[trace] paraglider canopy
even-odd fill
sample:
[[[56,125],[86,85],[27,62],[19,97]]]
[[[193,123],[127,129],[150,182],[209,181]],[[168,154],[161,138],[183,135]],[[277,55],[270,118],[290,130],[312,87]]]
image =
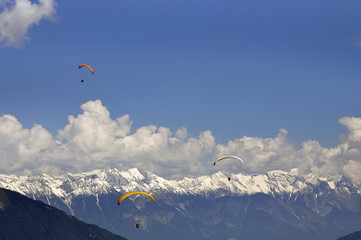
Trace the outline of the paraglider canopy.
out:
[[[93,73],[91,74],[94,74],[94,72],[92,68],[88,65],[84,64],[82,64],[78,66],[79,69],[83,67],[87,67],[89,69],[91,69],[89,70]]]
[[[156,199],[155,201],[154,197],[147,193],[141,192],[129,192],[131,193],[127,193],[121,196],[118,200],[118,204],[119,206],[121,202],[126,198],[131,195],[136,194],[140,194],[145,195],[151,198],[154,202],[155,203],[156,203]]]
[[[236,156],[232,155],[226,155],[228,156],[224,156],[220,157],[214,161],[213,165],[216,165],[217,162],[227,159],[235,159],[242,162],[243,163],[245,162],[240,158]],[[231,181],[231,177],[227,177],[228,181]]]
[[[244,161],[240,158],[236,156],[232,155],[226,155],[228,156],[223,156],[219,158],[216,160],[215,159],[214,165],[216,165],[216,163],[225,159],[235,159],[241,161],[244,165]]]

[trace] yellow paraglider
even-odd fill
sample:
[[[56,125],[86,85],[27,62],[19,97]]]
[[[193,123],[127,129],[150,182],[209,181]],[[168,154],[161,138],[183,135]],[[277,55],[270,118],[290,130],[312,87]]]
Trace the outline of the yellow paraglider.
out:
[[[86,67],[90,69],[93,75],[94,73],[94,72],[92,68],[88,65],[84,64],[80,64],[82,65],[79,65],[79,69],[83,67]]]
[[[156,203],[156,199],[155,201],[154,197],[147,193],[141,192],[129,192],[131,193],[127,193],[121,196],[118,200],[118,204],[119,206],[121,202],[126,198],[131,195],[136,194],[140,194],[150,197],[154,202],[155,203]],[[136,228],[139,228],[140,227],[140,223],[138,223],[140,222],[136,223]]]
[[[147,193],[141,192],[129,192],[131,193],[127,193],[122,196],[118,199],[118,204],[119,206],[121,202],[126,198],[131,195],[136,194],[140,194],[145,195],[151,198],[154,202],[155,203],[156,203],[156,199],[155,201],[154,197]]]

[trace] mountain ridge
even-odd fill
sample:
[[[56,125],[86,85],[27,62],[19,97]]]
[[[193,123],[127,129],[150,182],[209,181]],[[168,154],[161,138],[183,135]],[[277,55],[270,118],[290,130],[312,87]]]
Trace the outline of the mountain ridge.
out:
[[[294,240],[308,239],[313,240],[333,240],[337,237],[359,229],[361,224],[360,209],[360,185],[355,184],[344,178],[316,178],[312,175],[298,176],[296,170],[286,171],[275,170],[264,174],[254,175],[234,174],[229,182],[225,173],[217,172],[211,175],[194,178],[184,178],[180,180],[167,180],[150,172],[134,168],[124,171],[115,169],[91,171],[77,174],[69,173],[58,176],[52,176],[44,174],[32,177],[0,175],[0,187],[7,188],[50,204],[87,222],[93,223],[130,239],[171,239],[175,240],[188,239],[225,239],[224,234],[231,239],[238,239],[238,235],[253,240],[289,238],[297,234]],[[131,191],[142,191],[150,193],[157,199],[157,205],[140,196],[132,195],[119,207],[116,202],[121,195]],[[135,222],[142,223],[139,231],[132,231]],[[161,238],[166,231],[168,238]]]
[[[285,171],[277,170],[271,171],[266,174],[252,175],[234,174],[230,183],[222,172],[218,172],[209,176],[202,176],[195,178],[190,178],[186,177],[180,180],[167,180],[148,171],[141,171],[136,168],[132,168],[125,171],[120,171],[116,169],[102,170],[95,170],[87,172],[74,174],[68,173],[57,176],[51,176],[46,174],[42,174],[37,176],[21,176],[0,174],[0,187],[5,188],[19,192],[25,195],[41,193],[49,196],[53,194],[58,197],[66,199],[69,194],[76,196],[81,195],[88,195],[105,194],[115,190],[125,192],[135,190],[141,190],[153,193],[165,191],[181,194],[206,194],[220,190],[224,190],[231,194],[242,196],[243,195],[251,195],[256,193],[275,194],[294,194],[320,182],[327,183],[330,189],[340,192],[349,191],[350,187],[361,193],[360,185],[352,184],[346,179],[342,177],[338,180],[334,178],[316,178],[311,175],[307,175],[303,177],[297,176],[295,170]]]
[[[5,240],[14,240],[12,239],[23,240],[29,239],[36,240],[65,240],[86,239],[103,240],[107,239],[118,240],[127,240],[95,225],[85,223],[66,213],[42,202],[33,200],[18,193],[6,189],[0,188],[0,239]]]

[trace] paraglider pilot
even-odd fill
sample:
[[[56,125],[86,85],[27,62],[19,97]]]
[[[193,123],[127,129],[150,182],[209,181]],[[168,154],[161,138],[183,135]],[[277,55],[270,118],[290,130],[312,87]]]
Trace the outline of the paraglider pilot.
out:
[[[139,228],[140,224],[141,223],[136,223],[136,228]]]

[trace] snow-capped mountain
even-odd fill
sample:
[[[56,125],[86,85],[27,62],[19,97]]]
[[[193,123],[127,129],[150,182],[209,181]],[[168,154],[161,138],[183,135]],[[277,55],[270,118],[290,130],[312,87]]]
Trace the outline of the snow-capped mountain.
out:
[[[71,208],[71,203],[73,198],[79,196],[94,196],[102,194],[107,194],[116,192],[123,193],[131,191],[145,191],[153,194],[170,193],[185,195],[199,195],[206,196],[210,195],[221,196],[227,195],[240,196],[261,193],[272,195],[277,194],[286,194],[293,195],[304,192],[317,185],[322,184],[326,184],[328,190],[341,195],[345,193],[354,193],[361,194],[361,187],[346,181],[342,178],[336,180],[332,178],[317,179],[309,175],[301,178],[297,176],[296,170],[292,170],[288,172],[280,171],[271,171],[264,175],[248,175],[238,174],[232,176],[232,181],[228,181],[226,176],[222,172],[218,172],[210,176],[203,176],[196,178],[185,178],[181,180],[167,180],[152,173],[147,171],[142,172],[135,168],[125,171],[120,171],[116,169],[104,170],[96,170],[88,172],[76,174],[72,174],[68,173],[60,176],[51,176],[44,174],[37,176],[26,176],[4,175],[0,174],[0,186],[18,192],[36,199],[40,196],[51,198],[56,197],[60,199]]]
[[[167,233],[165,239],[172,235],[174,239],[220,239],[226,234],[229,239],[237,239],[241,233],[244,239],[270,239],[296,235],[303,239],[334,239],[344,234],[361,229],[360,199],[361,193],[361,186],[352,183],[344,178],[316,178],[311,175],[300,177],[295,169],[288,172],[280,171],[271,171],[263,175],[247,175],[241,174],[233,175],[230,182],[221,171],[209,176],[176,180],[167,180],[147,171],[142,171],[135,168],[125,171],[115,169],[93,171],[75,174],[68,173],[60,176],[51,176],[44,174],[37,176],[0,175],[0,187],[12,190],[57,207],[87,222],[95,223],[116,233],[122,234],[130,239],[148,239],[159,238],[162,231]],[[151,193],[157,200],[157,205],[152,204],[148,199],[137,196],[130,197],[121,207],[116,205],[117,197],[129,191],[141,191]],[[141,222],[141,231],[133,233],[133,221]],[[258,225],[258,230],[252,229]]]

